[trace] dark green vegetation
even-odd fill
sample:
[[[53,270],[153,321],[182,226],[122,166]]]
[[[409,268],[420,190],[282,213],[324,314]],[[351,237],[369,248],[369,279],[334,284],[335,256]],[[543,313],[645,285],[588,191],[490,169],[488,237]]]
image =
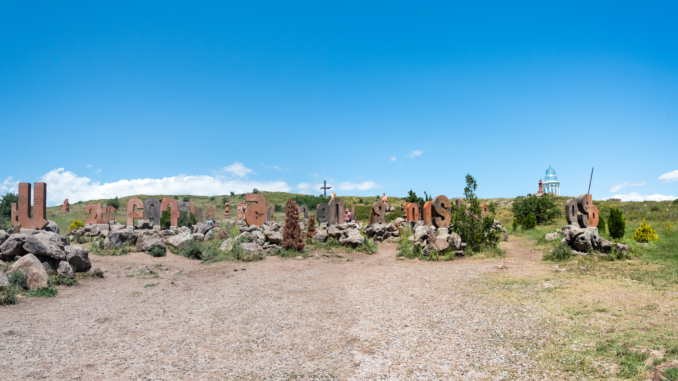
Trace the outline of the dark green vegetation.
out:
[[[616,208],[611,208],[610,211],[608,221],[609,229],[609,233],[612,238],[617,239],[624,237],[625,233],[625,226],[626,226],[622,211]],[[601,211],[601,217],[605,216]]]
[[[491,207],[489,212],[486,216],[482,216],[481,201],[476,197],[477,181],[468,173],[465,178],[466,182],[466,187],[464,188],[465,202],[458,208],[453,201],[451,207],[451,231],[455,232],[461,236],[463,242],[467,243],[467,249],[473,252],[478,252],[482,250],[483,246],[490,247],[496,247],[500,237],[499,231],[491,231],[492,226],[495,219],[496,206]],[[468,213],[465,203],[469,204]]]
[[[536,227],[537,223],[537,221],[534,215],[530,212],[523,218],[521,222],[521,226],[526,230],[532,229]]]
[[[512,211],[519,224],[525,226],[525,224],[521,221],[531,215],[536,221],[536,223],[542,225],[555,220],[558,217],[563,214],[563,210],[556,204],[553,196],[547,194],[541,197],[537,197],[533,195],[528,195],[525,197],[520,196],[513,202]]]
[[[55,273],[49,276],[52,283],[52,286],[48,288],[38,288],[34,290],[29,290],[26,277],[21,271],[15,271],[8,275],[8,284],[4,287],[0,288],[0,306],[5,305],[10,305],[18,303],[18,296],[21,295],[28,297],[53,297],[57,295],[59,291],[53,286],[63,285],[70,286],[77,285],[78,276],[75,278],[64,278]],[[7,267],[11,266],[9,263]]]
[[[10,193],[6,193],[0,200],[0,229],[5,230],[11,228],[10,218],[11,216],[11,203],[18,203],[18,198],[16,194]]]

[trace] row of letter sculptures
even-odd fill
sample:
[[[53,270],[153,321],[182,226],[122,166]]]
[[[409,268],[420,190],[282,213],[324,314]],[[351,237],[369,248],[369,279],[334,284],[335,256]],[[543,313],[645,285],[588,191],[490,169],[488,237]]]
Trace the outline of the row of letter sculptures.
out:
[[[583,194],[578,197],[576,201],[571,199],[566,202],[565,209],[566,219],[569,224],[577,223],[581,228],[594,227],[598,227],[599,218],[598,209],[593,203],[591,194]],[[583,214],[577,215],[577,210]]]

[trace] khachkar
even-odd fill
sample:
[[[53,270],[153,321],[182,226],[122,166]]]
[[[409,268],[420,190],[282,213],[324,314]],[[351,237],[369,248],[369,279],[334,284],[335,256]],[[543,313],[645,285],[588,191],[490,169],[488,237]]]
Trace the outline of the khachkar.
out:
[[[20,183],[18,191],[18,203],[11,203],[11,222],[13,226],[19,225],[25,229],[44,229],[48,223],[46,219],[46,183],[39,182],[35,184],[35,194],[33,197],[33,215],[31,218],[31,183]]]
[[[89,214],[91,216],[85,219],[85,224],[90,225],[108,225],[110,221],[114,220],[113,214],[115,213],[115,208],[112,206],[103,207],[102,204],[88,204],[85,208],[85,214]]]
[[[230,202],[226,200],[225,205],[224,219],[230,219]]]
[[[566,219],[569,224],[577,223],[581,228],[596,227],[598,226],[599,219],[599,215],[597,207],[593,203],[591,194],[583,194],[585,195],[580,195],[576,201],[571,199],[566,202],[565,209]],[[583,214],[577,215],[577,210]]]
[[[62,211],[67,212],[69,212],[69,200],[67,199],[65,199],[62,205]]]

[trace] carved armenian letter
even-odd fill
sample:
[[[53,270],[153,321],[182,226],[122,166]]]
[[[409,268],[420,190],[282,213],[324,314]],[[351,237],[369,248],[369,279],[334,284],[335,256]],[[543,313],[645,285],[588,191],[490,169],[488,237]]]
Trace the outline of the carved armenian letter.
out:
[[[31,197],[31,183],[19,183],[18,203],[12,203],[10,207],[11,223],[15,226],[20,224],[23,229],[42,229],[47,226],[46,213],[46,183],[39,182],[35,184],[35,194],[33,198],[34,205],[33,208],[33,216],[30,215],[31,209],[30,205]]]
[[[126,211],[127,215],[127,226],[134,226],[134,219],[143,219],[144,215],[144,211],[139,209],[141,209],[145,206],[141,199],[136,197],[132,197],[128,202]],[[135,209],[136,206],[136,211]]]
[[[450,200],[444,195],[439,195],[432,200],[431,204],[432,222],[435,227],[440,228],[449,228],[451,220],[450,208],[451,206]]]
[[[431,201],[427,201],[424,205],[422,209],[423,209],[423,217],[422,215],[424,225],[429,226],[433,225],[432,224],[432,215],[431,206],[432,202]]]
[[[385,216],[386,212],[386,206],[382,201],[377,201],[372,205],[371,212],[370,224],[385,224],[386,222]]]
[[[160,226],[161,216],[162,215],[160,207],[161,207],[160,201],[157,198],[151,197],[146,199],[144,203],[144,218],[149,220],[153,220],[153,226]]]
[[[178,227],[178,221],[180,214],[177,201],[171,197],[166,197],[161,200],[160,211],[163,212],[168,210],[168,205],[171,209],[170,218],[171,219],[170,226],[173,227]],[[159,220],[158,223],[159,225]]]
[[[266,221],[268,208],[266,206],[266,201],[263,195],[254,193],[250,193],[245,195],[245,201],[248,203],[253,203],[248,205],[245,214],[245,219],[248,225],[255,225],[261,227]]]
[[[344,223],[345,205],[344,201],[337,197],[331,199],[328,205],[328,225],[340,224]]]
[[[327,223],[328,221],[328,213],[329,209],[328,208],[328,204],[324,203],[321,203],[317,205],[316,210],[316,216],[318,223]]]

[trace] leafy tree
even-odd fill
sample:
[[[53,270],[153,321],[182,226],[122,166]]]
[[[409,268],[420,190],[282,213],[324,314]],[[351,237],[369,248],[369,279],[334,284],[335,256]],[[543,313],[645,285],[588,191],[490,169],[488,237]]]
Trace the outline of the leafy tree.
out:
[[[230,196],[235,196],[235,194],[232,190],[230,193]]]
[[[530,212],[529,214],[522,219],[521,223],[522,227],[526,230],[533,229],[537,224],[537,222],[535,216]]]
[[[298,206],[305,205],[311,210],[315,210],[318,204],[323,203],[329,203],[331,197],[324,197],[320,196],[318,197],[310,195],[296,195],[291,198]]]
[[[621,210],[617,208],[611,208],[609,217],[607,222],[607,226],[609,231],[610,236],[615,239],[619,239],[624,237],[625,233],[625,221]]]
[[[494,220],[495,214],[489,213],[483,217],[482,214],[482,209],[476,195],[477,183],[471,175],[467,173],[466,178],[466,185],[464,192],[466,203],[470,205],[467,211],[465,203],[458,207],[453,203],[451,207],[451,213],[452,217],[451,226],[455,232],[461,236],[463,242],[466,242],[469,248],[473,251],[479,251],[482,246],[495,247],[499,240],[499,232],[491,230]]]
[[[654,230],[652,229],[650,225],[646,223],[644,218],[641,225],[635,233],[633,237],[635,241],[640,242],[658,241],[658,236]]]
[[[9,222],[11,218],[11,203],[18,203],[18,195],[11,193],[6,193],[0,200],[0,229],[5,228],[7,224],[9,227]]]
[[[117,211],[120,207],[120,202],[118,197],[117,196],[113,199],[110,199],[105,203],[109,206],[111,206],[114,207]]]
[[[215,201],[216,197],[214,196],[210,196],[209,199],[211,201]]]
[[[190,200],[190,198],[186,196],[184,197],[183,197],[182,201],[185,202],[189,202]]]
[[[253,191],[253,193],[258,194],[259,192],[260,191],[256,188],[254,188]]]
[[[522,221],[528,214],[532,214],[538,224],[545,224],[557,218],[560,214],[560,210],[556,204],[553,197],[547,194],[543,195],[545,196],[539,197],[530,194],[526,197],[518,197],[514,202],[512,206],[512,210],[516,219],[522,226]]]
[[[606,231],[606,224],[605,219],[603,216],[599,216],[599,220],[597,228],[598,228],[599,233],[605,233]]]
[[[282,212],[284,211],[284,207],[282,205],[278,204],[274,204],[274,212]]]

